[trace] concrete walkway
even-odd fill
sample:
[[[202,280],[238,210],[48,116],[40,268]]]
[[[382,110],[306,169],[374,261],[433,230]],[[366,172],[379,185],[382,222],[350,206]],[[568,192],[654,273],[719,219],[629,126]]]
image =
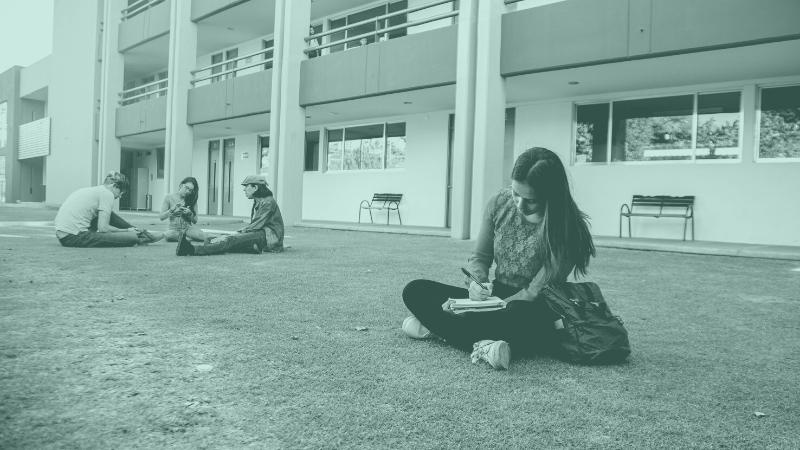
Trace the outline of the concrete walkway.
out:
[[[595,246],[602,248],[616,248],[646,251],[654,251],[725,256],[760,258],[800,261],[800,246],[784,246],[704,241],[686,241],[667,239],[633,238],[622,238],[606,236],[594,236]],[[328,221],[302,221],[294,226],[353,231],[420,235],[446,237],[450,237],[450,229],[442,227],[424,227],[393,224],[338,222]],[[0,221],[52,221],[56,213],[56,209],[45,207],[39,203],[27,203],[23,204],[0,204]],[[243,224],[249,220],[245,217],[219,216],[202,215],[198,217],[198,224],[205,229],[212,229],[220,225],[227,229],[235,229],[237,224]],[[136,226],[153,227],[165,226],[165,222],[160,221],[156,212],[121,211],[120,215]]]
[[[664,239],[634,238],[622,238],[606,236],[593,236],[596,247],[617,248],[635,250],[672,252],[681,253],[777,259],[800,261],[800,246],[785,246],[763,245],[706,241],[687,241]],[[305,227],[355,231],[425,235],[449,237],[451,232],[448,228],[426,227],[421,227],[392,224],[388,225],[380,224],[319,221],[304,221],[296,225]]]

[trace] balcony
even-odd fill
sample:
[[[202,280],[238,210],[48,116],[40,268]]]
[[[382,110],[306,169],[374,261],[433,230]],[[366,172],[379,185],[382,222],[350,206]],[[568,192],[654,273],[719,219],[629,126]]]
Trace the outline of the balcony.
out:
[[[736,0],[701,2],[693,0],[673,0],[669,2],[657,2],[626,0],[595,0],[590,2],[561,1],[509,12],[503,15],[502,22],[501,73],[506,76],[662,56],[794,39],[800,34],[800,27],[796,19],[800,14],[800,2],[792,0],[776,0],[767,7],[750,0]],[[719,12],[723,2],[724,13]]]
[[[26,123],[19,126],[18,157],[19,160],[47,156],[50,154],[50,140],[51,118],[46,116],[45,118]]]
[[[166,129],[166,97],[168,85],[168,80],[162,79],[120,92],[119,106],[116,111],[116,136],[121,137]]]
[[[194,124],[269,112],[271,100],[272,64],[273,47],[269,47],[242,56],[219,62],[193,70],[192,88],[189,92],[188,105],[188,124]]]
[[[140,44],[169,33],[170,25],[170,1],[160,0],[140,0],[121,10],[121,20],[118,31],[118,51],[123,52]]]
[[[301,63],[301,104],[305,106],[453,84],[456,78],[457,15],[452,1],[437,1],[426,4],[378,15],[364,20],[349,20],[360,15],[356,12],[338,21],[347,19],[347,24],[321,32],[316,32],[304,38],[308,46],[303,52],[310,58]]]

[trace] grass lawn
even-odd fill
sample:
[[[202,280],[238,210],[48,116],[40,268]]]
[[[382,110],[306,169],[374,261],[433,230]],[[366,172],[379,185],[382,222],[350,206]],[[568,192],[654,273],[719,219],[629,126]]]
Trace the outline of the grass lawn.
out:
[[[59,246],[50,227],[8,224],[13,220],[52,220],[55,211],[0,207],[0,448],[241,447],[270,448],[621,448],[800,448],[800,354],[800,275],[798,262],[601,249],[590,267],[591,278],[600,284],[614,312],[623,316],[634,351],[627,365],[583,368],[547,358],[515,360],[507,373],[471,363],[467,354],[436,341],[412,341],[398,327],[407,314],[399,295],[406,282],[421,277],[457,284],[463,281],[459,269],[469,254],[471,243],[447,238],[288,228],[285,254],[176,258],[173,243],[123,249],[67,249]]]

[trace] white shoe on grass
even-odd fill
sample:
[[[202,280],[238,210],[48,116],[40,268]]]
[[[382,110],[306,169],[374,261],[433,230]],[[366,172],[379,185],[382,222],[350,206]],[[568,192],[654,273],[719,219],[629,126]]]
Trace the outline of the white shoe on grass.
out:
[[[402,329],[405,334],[410,337],[416,339],[425,339],[430,338],[432,334],[416,317],[412,315],[405,318],[402,324]]]
[[[481,340],[473,344],[473,351],[471,355],[472,363],[476,363],[482,360],[486,362],[493,368],[497,370],[505,370],[509,368],[510,360],[510,347],[507,342],[500,340]]]

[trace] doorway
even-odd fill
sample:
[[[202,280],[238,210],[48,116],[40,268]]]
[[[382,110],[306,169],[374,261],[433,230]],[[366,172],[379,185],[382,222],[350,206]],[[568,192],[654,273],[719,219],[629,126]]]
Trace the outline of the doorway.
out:
[[[44,171],[44,157],[36,157],[20,160],[20,183],[19,200],[23,202],[45,202]]]
[[[222,215],[233,216],[233,168],[235,148],[235,138],[223,139],[223,163],[222,186],[223,190],[222,195]]]
[[[218,182],[218,171],[220,152],[220,140],[213,140],[208,143],[209,160],[208,161],[208,185],[207,190],[208,194],[207,211],[207,215],[217,215],[219,211]]]

